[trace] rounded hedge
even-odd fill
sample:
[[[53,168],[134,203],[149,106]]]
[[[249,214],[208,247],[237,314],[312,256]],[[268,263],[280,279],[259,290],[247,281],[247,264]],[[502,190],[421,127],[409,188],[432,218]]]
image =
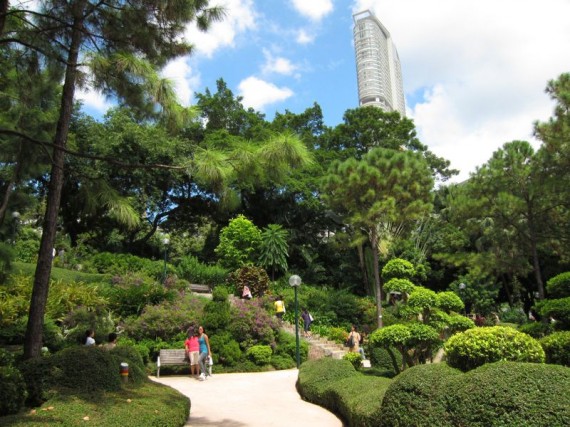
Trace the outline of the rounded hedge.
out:
[[[463,371],[468,371],[484,364],[503,360],[521,362],[532,362],[543,363],[545,359],[545,353],[537,340],[510,327],[496,326],[492,327],[484,327],[471,329],[454,335],[444,344],[448,364]]]
[[[110,352],[115,359],[115,365],[119,367],[121,363],[128,363],[129,367],[129,374],[128,376],[129,382],[139,385],[148,379],[143,359],[138,350],[134,347],[122,345],[114,347]]]
[[[351,363],[345,360],[340,360],[329,358],[308,361],[302,364],[300,368],[297,384],[297,388],[304,399],[329,409],[334,410],[334,400],[327,392],[333,383],[340,380],[357,375],[357,373]]]
[[[0,416],[17,413],[23,405],[26,397],[26,385],[22,375],[19,370],[12,366],[0,366]]]
[[[360,370],[360,369],[362,365],[362,357],[360,353],[358,352],[348,352],[343,356],[343,360],[346,360],[350,362],[356,370]]]
[[[384,286],[384,292],[386,293],[397,292],[409,294],[412,293],[416,286],[409,279],[391,278]]]
[[[545,352],[546,356],[546,362],[552,364],[558,364],[568,366],[570,367],[570,331],[563,331],[559,332],[556,332],[543,338],[539,341]]]
[[[549,298],[559,298],[570,297],[570,272],[565,272],[551,278],[547,281],[546,288]]]
[[[447,410],[446,395],[453,392],[448,387],[449,379],[463,376],[462,372],[450,367],[445,363],[419,365],[408,369],[397,376],[393,379],[385,394],[382,402],[381,413],[382,426],[439,426],[443,427],[454,425]]]
[[[561,366],[544,364],[508,362],[499,362],[485,365],[447,382],[449,387],[447,394],[448,410],[452,416],[454,425],[477,427],[497,426],[544,427],[568,425],[570,418],[570,369]]]
[[[394,258],[387,262],[383,268],[382,267],[381,275],[384,281],[388,281],[393,278],[406,279],[411,279],[415,276],[415,271],[414,267],[412,263],[404,259],[398,258]]]
[[[448,313],[453,312],[459,312],[464,309],[464,303],[459,296],[455,293],[451,291],[446,291],[444,292],[440,292],[436,294],[436,306],[442,310]]]

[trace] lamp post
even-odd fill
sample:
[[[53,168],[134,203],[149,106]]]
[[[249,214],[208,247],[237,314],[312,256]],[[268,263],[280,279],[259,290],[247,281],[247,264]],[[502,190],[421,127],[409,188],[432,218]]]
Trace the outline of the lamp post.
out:
[[[164,267],[163,280],[163,284],[165,283],[167,275],[167,260],[168,246],[170,242],[169,238],[168,237],[164,237],[162,243],[163,241],[164,247]]]
[[[292,275],[289,279],[290,286],[294,288],[295,300],[295,309],[294,313],[295,317],[295,325],[296,347],[296,361],[297,369],[299,369],[300,363],[300,352],[299,333],[298,310],[298,288],[301,283],[301,278],[297,275]]]
[[[465,290],[467,285],[463,282],[458,285],[458,289],[461,297],[464,303],[464,314],[467,315],[466,305],[464,300],[465,300],[464,290]]]
[[[18,232],[18,228],[20,216],[20,214],[18,211],[14,211],[12,212],[13,226],[13,241],[14,245],[16,243],[16,239]]]

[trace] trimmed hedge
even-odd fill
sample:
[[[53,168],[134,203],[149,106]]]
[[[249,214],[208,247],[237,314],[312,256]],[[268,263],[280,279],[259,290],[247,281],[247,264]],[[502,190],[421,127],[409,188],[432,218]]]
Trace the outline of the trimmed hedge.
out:
[[[22,376],[19,370],[12,366],[0,366],[0,416],[17,413],[23,405],[26,397],[26,385]]]
[[[570,367],[570,331],[564,331],[560,332],[556,332],[543,338],[539,341],[545,351],[546,357],[546,362],[552,364],[558,364],[568,366]]]
[[[544,351],[537,340],[510,327],[495,326],[493,327],[482,327],[468,330],[454,335],[444,344],[448,364],[465,372],[488,363],[504,360],[522,362],[534,362],[541,363],[545,361]]]
[[[565,272],[551,278],[547,281],[546,288],[549,298],[559,298],[570,297],[570,272]]]
[[[507,362],[498,362],[485,365],[458,377],[453,378],[448,384],[448,409],[453,418],[453,424],[457,426],[484,427],[490,426],[547,427],[568,425],[570,418],[570,369],[561,366],[542,364]]]
[[[378,426],[381,419],[379,415],[383,396],[391,381],[390,379],[385,378],[365,376],[357,372],[349,361],[326,358],[309,361],[300,366],[297,388],[303,399],[324,407],[343,418],[351,426]]]
[[[448,388],[449,379],[462,376],[461,371],[450,367],[445,363],[438,364],[419,365],[406,370],[393,379],[384,396],[380,417],[382,421],[381,426],[435,426],[444,427],[453,425],[450,416],[447,411],[446,395],[454,392]]]

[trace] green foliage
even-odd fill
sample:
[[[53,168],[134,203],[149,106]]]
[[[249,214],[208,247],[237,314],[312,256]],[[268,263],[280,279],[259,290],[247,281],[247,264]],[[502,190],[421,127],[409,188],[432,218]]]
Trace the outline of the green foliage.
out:
[[[86,391],[115,391],[121,389],[120,371],[120,367],[116,358],[108,351],[102,348],[93,346],[88,347],[84,346],[66,348],[52,357],[52,361],[59,374],[53,380],[55,384],[77,390]]]
[[[288,246],[287,241],[288,233],[281,225],[275,224],[270,224],[261,232],[261,240],[259,262],[263,267],[271,269],[273,277],[275,269],[276,270],[286,271],[288,266],[287,260],[288,252]]]
[[[17,413],[23,405],[26,398],[26,385],[22,376],[19,370],[12,366],[0,366],[0,416]]]
[[[343,360],[346,360],[350,362],[356,370],[360,370],[362,365],[362,357],[360,353],[358,352],[348,352],[343,356]]]
[[[536,339],[539,339],[553,332],[552,324],[548,323],[532,321],[533,322],[528,322],[519,326],[518,329],[521,332],[529,335]]]
[[[55,366],[53,356],[40,357],[29,359],[20,364],[19,367],[25,381],[27,394],[26,405],[32,407],[39,406],[52,396],[51,388],[53,388],[55,379],[61,374],[60,370]]]
[[[570,272],[565,272],[551,278],[547,281],[546,288],[549,298],[555,299],[556,298],[561,298],[570,297]]]
[[[384,286],[384,290],[386,293],[397,292],[408,294],[412,293],[416,286],[408,279],[393,278],[387,281]]]
[[[229,293],[226,287],[222,286],[218,286],[213,289],[212,295],[212,299],[214,302],[218,302],[222,303],[227,301],[228,299]]]
[[[453,336],[444,344],[448,364],[463,371],[468,371],[484,364],[503,360],[510,361],[543,363],[545,359],[544,351],[538,342],[533,338],[510,327],[495,326],[471,329]]]
[[[220,258],[220,263],[225,267],[234,270],[247,264],[254,262],[259,251],[261,240],[261,231],[248,219],[244,215],[239,215],[230,221],[228,225],[221,230],[220,237],[220,242],[215,251]]]
[[[291,369],[295,367],[296,365],[296,361],[292,358],[290,356],[284,355],[273,355],[271,358],[271,365],[277,370],[282,370]]]
[[[62,325],[66,334],[65,338],[66,344],[85,344],[85,334],[86,330],[91,329],[95,331],[97,335],[94,337],[97,343],[105,340],[109,333],[115,331],[116,326],[110,312],[103,309],[91,310],[85,307],[80,306],[70,312],[62,322]],[[48,345],[51,345],[48,340]]]
[[[202,264],[196,257],[188,256],[181,259],[177,266],[178,275],[182,278],[194,284],[206,284],[214,287],[225,282],[227,278],[228,272],[229,271],[217,264],[211,265]]]
[[[379,415],[380,403],[391,380],[384,378],[362,375],[356,372],[351,363],[345,360],[338,360],[325,358],[320,360],[310,361],[302,364],[299,371],[299,379],[297,385],[298,390],[303,399],[324,407],[340,416],[347,424],[353,426],[378,426],[381,419]]]
[[[397,374],[400,370],[399,368],[395,370],[394,366],[398,367],[402,366],[403,361],[401,353],[395,349],[390,349],[391,355],[388,350],[389,349],[374,346],[370,346],[367,354],[373,368],[386,372],[385,376],[392,377]],[[397,360],[393,361],[392,356]]]
[[[493,426],[521,426],[525,427],[566,425],[570,416],[570,369],[560,366],[544,364],[503,362],[499,362],[485,365],[459,376],[454,377],[447,383],[448,389],[442,391],[446,396],[448,410],[453,420],[453,425],[480,427]]]
[[[451,378],[462,376],[461,371],[454,369],[443,363],[438,364],[420,365],[406,370],[393,379],[385,394],[381,404],[380,425],[389,427],[422,425],[423,426],[440,426],[444,427],[456,425],[448,412],[446,400],[447,395],[453,393],[448,384]]]
[[[431,308],[436,306],[437,298],[437,294],[433,291],[429,289],[423,287],[417,286],[410,295],[407,302],[407,307],[414,313],[418,314],[423,313]]]
[[[271,361],[271,357],[273,352],[270,346],[266,345],[256,345],[249,348],[246,352],[246,356],[251,360],[257,365],[261,366],[269,364]]]
[[[546,363],[554,364],[558,364],[570,367],[570,331],[563,331],[559,332],[556,332],[543,338],[541,338],[539,342],[544,350],[546,357]]]
[[[265,304],[265,299],[257,298],[251,300],[236,300],[232,306],[231,323],[230,320],[227,329],[232,335],[235,340],[239,342],[241,346],[244,350],[254,345],[260,344],[271,345],[275,345],[275,335],[279,329],[279,325],[276,319],[267,310]]]
[[[233,286],[234,286],[240,297],[241,297],[244,286],[248,286],[251,292],[253,297],[260,297],[266,294],[269,288],[270,279],[267,273],[263,268],[254,266],[245,266],[236,270],[229,275],[228,282]]]
[[[381,272],[382,278],[385,282],[389,282],[393,279],[406,279],[410,281],[414,278],[415,274],[415,269],[412,263],[404,259],[398,258],[393,258],[385,264]]]
[[[232,317],[230,302],[227,299],[227,291],[217,291],[221,293],[217,295],[222,298],[225,293],[226,298],[222,300],[213,300],[207,303],[204,309],[204,314],[202,318],[202,323],[209,336],[221,331],[225,331],[231,323]]]
[[[173,301],[176,295],[175,291],[168,289],[164,286],[148,277],[137,274],[129,274],[122,276],[114,276],[112,285],[104,290],[109,300],[109,307],[120,316],[125,318],[132,315],[139,316],[147,305],[158,305],[164,301]]]
[[[234,340],[229,332],[221,332],[211,336],[209,334],[210,345],[213,355],[216,364],[227,366],[235,366],[242,358],[242,352],[239,343],[235,340]]]
[[[15,361],[15,358],[13,353],[9,351],[2,348],[0,348],[0,366],[13,366]]]
[[[570,297],[564,297],[566,298],[541,300],[534,306],[541,317],[547,318],[552,317],[556,320],[556,327],[559,329],[570,330]]]
[[[96,272],[117,276],[128,276],[135,272],[137,275],[150,277],[156,280],[160,280],[164,273],[164,266],[162,261],[155,261],[129,254],[102,252],[98,252],[89,258],[85,264],[85,268],[90,269]]]
[[[147,376],[143,358],[137,349],[131,346],[123,345],[118,345],[109,351],[114,358],[116,367],[117,366],[124,362],[129,364],[129,373],[128,378],[131,383],[138,385],[140,385],[147,380]]]
[[[521,306],[517,306],[509,307],[511,306],[501,307],[501,309],[499,312],[500,321],[504,323],[513,323],[521,325],[528,321],[528,317]]]
[[[464,308],[464,304],[460,297],[456,293],[449,291],[444,292],[440,292],[436,294],[436,306],[447,313],[454,312],[461,312]]]
[[[145,308],[140,316],[128,318],[124,325],[125,331],[129,337],[139,341],[145,339],[169,341],[178,334],[185,333],[190,326],[198,324],[203,315],[205,303],[204,299],[191,295],[187,295],[183,298],[179,298],[174,303],[166,302],[156,305],[150,305]]]

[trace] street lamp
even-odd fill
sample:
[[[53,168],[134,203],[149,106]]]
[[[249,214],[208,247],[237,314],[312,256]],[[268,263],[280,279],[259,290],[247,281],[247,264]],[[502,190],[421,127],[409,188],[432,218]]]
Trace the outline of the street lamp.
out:
[[[20,214],[18,211],[14,211],[12,212],[13,226],[13,242],[15,245],[18,232],[19,218],[20,220]]]
[[[290,286],[294,288],[295,294],[295,313],[294,311],[295,319],[295,325],[296,347],[296,361],[297,369],[299,369],[300,363],[300,352],[299,333],[298,310],[298,288],[301,283],[301,278],[297,275],[292,275],[289,279]]]
[[[165,283],[167,275],[167,260],[168,246],[170,242],[169,238],[167,236],[163,238],[164,250],[164,267],[163,280],[163,284]]]

